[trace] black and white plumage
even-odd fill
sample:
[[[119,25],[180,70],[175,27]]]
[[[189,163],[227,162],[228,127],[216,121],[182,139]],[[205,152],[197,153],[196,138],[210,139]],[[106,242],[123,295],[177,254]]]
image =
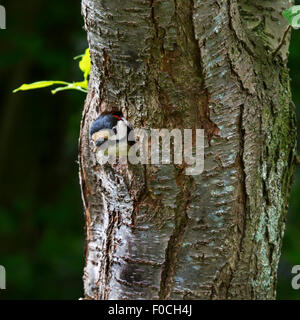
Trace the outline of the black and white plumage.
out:
[[[127,120],[123,117],[122,113],[118,112],[108,113],[100,115],[92,124],[90,128],[90,135],[95,145],[94,153],[100,150],[105,154],[112,155],[117,155],[119,156],[125,153],[127,154],[128,146],[134,144],[134,141],[129,141],[128,137],[130,133],[133,129]]]

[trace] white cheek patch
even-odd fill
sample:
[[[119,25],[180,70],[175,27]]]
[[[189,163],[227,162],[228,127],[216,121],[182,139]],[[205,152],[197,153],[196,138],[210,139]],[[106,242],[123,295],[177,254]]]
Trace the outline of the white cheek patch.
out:
[[[121,140],[127,137],[128,132],[128,128],[125,122],[123,121],[119,121],[116,126],[116,130],[117,134],[111,137],[110,140]]]

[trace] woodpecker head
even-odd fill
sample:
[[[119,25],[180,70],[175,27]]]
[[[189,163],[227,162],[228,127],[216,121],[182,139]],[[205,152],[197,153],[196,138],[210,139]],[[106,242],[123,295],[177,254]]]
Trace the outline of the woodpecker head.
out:
[[[107,148],[109,144],[117,144],[119,149],[119,144],[123,143],[126,144],[133,144],[128,140],[128,136],[132,128],[128,122],[123,116],[121,112],[116,112],[110,113],[100,115],[92,124],[90,130],[90,135],[96,147],[94,150],[94,152],[98,150],[99,147],[106,145]]]

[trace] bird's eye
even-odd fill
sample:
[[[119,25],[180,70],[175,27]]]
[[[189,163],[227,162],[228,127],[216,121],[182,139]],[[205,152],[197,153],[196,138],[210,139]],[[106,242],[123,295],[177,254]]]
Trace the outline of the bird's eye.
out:
[[[100,138],[100,139],[96,141],[95,145],[98,147],[100,147],[106,140],[102,138]]]

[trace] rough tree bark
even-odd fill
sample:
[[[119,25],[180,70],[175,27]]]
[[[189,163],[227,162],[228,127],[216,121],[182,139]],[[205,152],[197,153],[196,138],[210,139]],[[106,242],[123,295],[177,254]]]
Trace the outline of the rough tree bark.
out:
[[[84,274],[85,298],[93,299],[274,299],[276,294],[276,274],[284,228],[290,187],[294,170],[296,135],[294,107],[291,101],[287,60],[289,36],[281,43],[287,25],[281,15],[282,10],[291,5],[289,0],[259,1],[229,0],[82,0],[82,9],[91,52],[92,68],[88,94],[83,114],[79,149],[80,174],[86,221],[86,262]],[[88,131],[92,121],[103,111],[120,110],[136,128],[203,128],[205,132],[205,171],[199,176],[185,176],[183,165],[134,165],[123,166],[99,165],[93,153]]]

